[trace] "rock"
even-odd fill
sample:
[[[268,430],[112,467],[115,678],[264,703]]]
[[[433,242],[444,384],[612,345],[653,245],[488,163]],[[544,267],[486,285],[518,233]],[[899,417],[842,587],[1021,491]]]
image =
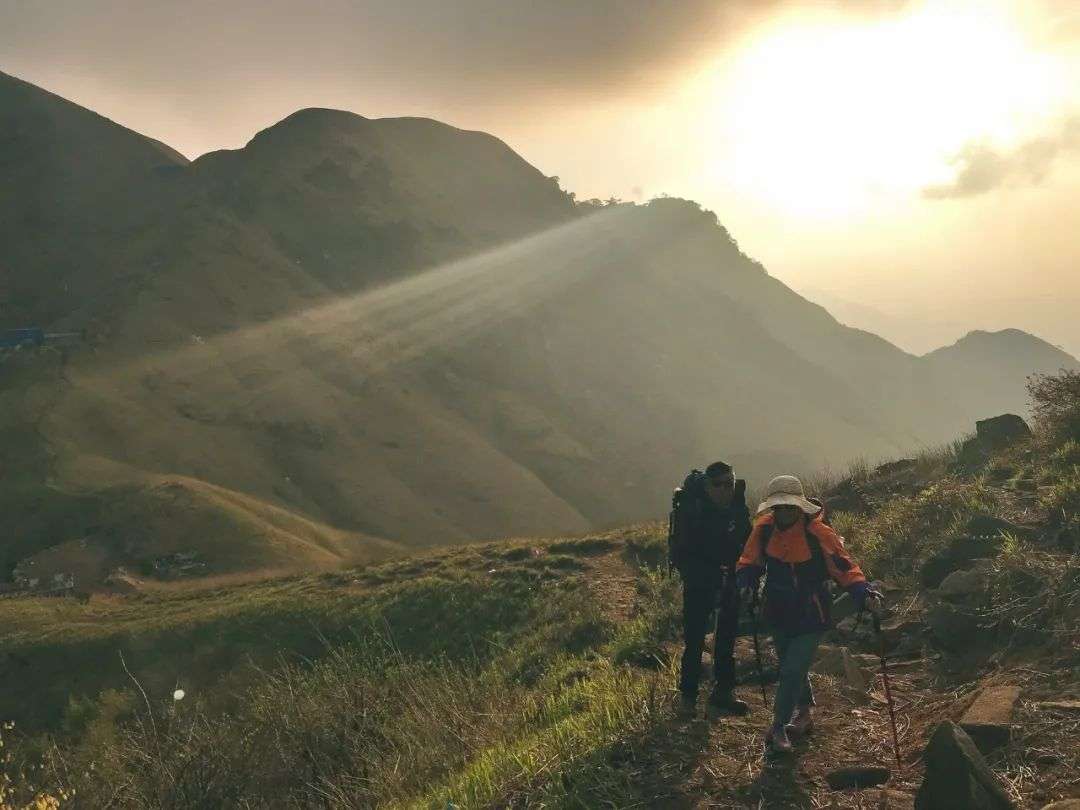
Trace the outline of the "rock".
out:
[[[986,594],[990,583],[990,566],[987,561],[981,561],[970,569],[958,570],[951,573],[943,580],[938,589],[939,596],[950,601],[969,601],[978,596]]]
[[[961,469],[970,470],[976,469],[982,466],[989,460],[991,453],[990,449],[978,437],[971,437],[963,442],[957,454],[955,466]]]
[[[972,738],[981,751],[987,752],[1008,743],[1012,729],[1012,716],[1021,692],[1019,687],[1008,685],[989,688],[982,690],[962,717],[960,723],[961,728]]]
[[[1059,701],[1045,701],[1038,704],[1042,709],[1066,712],[1076,712],[1080,713],[1080,700],[1063,700]]]
[[[1074,798],[1057,801],[1044,806],[1041,810],[1080,810],[1080,799]]]
[[[817,658],[811,670],[817,673],[841,678],[846,686],[851,692],[854,699],[861,704],[865,704],[868,700],[869,687],[868,680],[872,680],[872,675],[869,679],[860,666],[860,661],[850,653],[847,647],[837,647],[829,645],[822,645],[819,649]]]
[[[1002,547],[1005,533],[1027,536],[1031,532],[1021,527],[988,515],[976,515],[967,523],[967,534],[955,538],[942,550],[928,557],[923,563],[920,569],[920,580],[924,588],[937,588],[951,572],[970,567],[972,561],[996,556]]]
[[[976,422],[976,437],[984,445],[990,448],[996,449],[1004,447],[1023,439],[1030,438],[1032,434],[1030,428],[1020,416],[1013,414],[1006,414]]]
[[[915,467],[917,463],[915,459],[900,459],[879,465],[874,471],[875,474],[881,476],[889,475],[911,469]]]
[[[828,784],[833,790],[858,789],[876,786],[884,783],[889,780],[891,773],[889,769],[881,766],[850,766],[828,772],[825,777]]]
[[[948,575],[962,566],[965,561],[956,557],[947,551],[943,551],[933,554],[924,560],[919,571],[920,581],[923,587],[928,589],[938,587]]]
[[[932,636],[941,648],[955,652],[964,650],[976,643],[980,629],[980,616],[972,610],[946,602],[941,602],[930,609],[927,615],[927,620]]]
[[[882,625],[882,634],[886,647],[891,650],[901,645],[905,640],[912,639],[919,640],[927,626],[923,621],[915,619],[906,619]]]
[[[1009,534],[1020,536],[1027,536],[1030,531],[1007,520],[984,513],[978,513],[970,518],[966,525],[966,534],[970,537],[991,540],[1000,540],[1002,535]]]
[[[1014,810],[1014,803],[988,766],[972,740],[960,727],[950,721],[945,721],[937,726],[924,752],[925,770],[924,780],[916,796],[915,810]]]

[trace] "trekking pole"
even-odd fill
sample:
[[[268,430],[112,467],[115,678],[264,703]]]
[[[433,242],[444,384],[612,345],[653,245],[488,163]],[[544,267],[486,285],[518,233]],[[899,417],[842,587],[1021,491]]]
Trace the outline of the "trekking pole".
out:
[[[758,636],[758,590],[756,584],[752,592],[751,603],[752,635],[760,687],[762,692],[763,704],[767,709],[769,705],[765,685],[763,665]]]
[[[871,611],[873,625],[879,644],[879,650],[884,688],[890,720],[894,750],[898,771],[902,769],[900,752],[895,714],[894,703],[891,692],[885,649],[885,644],[881,628],[881,619],[876,612]]]

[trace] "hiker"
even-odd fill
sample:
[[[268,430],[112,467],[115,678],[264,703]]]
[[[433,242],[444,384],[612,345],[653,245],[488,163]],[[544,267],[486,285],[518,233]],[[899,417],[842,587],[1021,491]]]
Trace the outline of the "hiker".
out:
[[[679,686],[681,695],[680,713],[690,717],[695,713],[706,630],[710,614],[716,609],[713,661],[715,685],[708,702],[710,710],[733,715],[746,715],[749,706],[734,696],[735,675],[734,646],[738,620],[738,595],[735,582],[735,564],[751,530],[749,514],[745,501],[745,480],[737,480],[731,465],[718,461],[709,465],[703,473],[693,470],[675,496],[669,537],[669,558],[683,580],[683,631],[685,647],[681,662]]]
[[[773,722],[766,736],[766,746],[781,754],[793,749],[789,736],[802,736],[812,731],[814,700],[808,674],[819,642],[829,626],[831,601],[826,582],[831,578],[850,593],[860,611],[866,608],[877,611],[882,603],[881,594],[871,589],[861,569],[845,550],[843,538],[825,521],[821,505],[806,498],[799,478],[784,474],[770,481],[765,499],[758,508],[754,526],[738,564],[738,584],[742,598],[751,599],[756,595],[760,576],[765,573],[765,618],[771,627],[779,663],[779,680],[775,697]]]

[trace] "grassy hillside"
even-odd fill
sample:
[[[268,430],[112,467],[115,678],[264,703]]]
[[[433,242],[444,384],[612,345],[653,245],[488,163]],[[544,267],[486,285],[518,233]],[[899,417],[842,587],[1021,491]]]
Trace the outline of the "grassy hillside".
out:
[[[1025,374],[1074,362],[1035,338],[1004,334],[994,354],[1022,358],[1003,370],[990,368],[976,346],[958,346],[947,363],[913,357],[868,333],[847,328],[776,280],[742,251],[714,215],[687,200],[659,199],[644,205],[580,205],[496,138],[423,119],[368,119],[342,111],[305,109],[254,136],[243,149],[212,153],[188,164],[154,142],[11,77],[0,77],[5,116],[17,125],[0,145],[0,205],[13,214],[0,241],[0,265],[15,281],[1,305],[0,324],[86,330],[86,342],[60,349],[0,356],[0,398],[13,406],[0,420],[20,451],[0,495],[12,541],[5,548],[5,569],[43,551],[56,566],[89,547],[79,566],[87,590],[118,569],[138,569],[162,554],[198,552],[212,575],[240,566],[301,568],[382,556],[392,549],[511,536],[579,533],[657,516],[688,466],[725,456],[750,478],[765,478],[777,468],[812,470],[860,455],[874,460],[951,438],[978,416],[1016,407]]]
[[[881,685],[862,701],[835,675],[815,671],[819,730],[789,767],[762,762],[759,737],[765,723],[749,638],[738,643],[740,696],[752,703],[751,717],[714,722],[676,720],[671,707],[678,636],[679,582],[663,573],[663,526],[645,524],[583,538],[470,545],[339,572],[229,584],[170,586],[128,597],[93,597],[87,605],[65,600],[2,600],[5,685],[0,715],[17,721],[5,734],[14,775],[20,762],[45,762],[34,786],[77,791],[64,806],[175,807],[501,807],[692,806],[704,800],[723,807],[866,807],[878,794],[830,791],[823,774],[840,763],[890,763],[893,757]],[[873,469],[857,468],[819,493],[853,505],[832,517],[872,576],[884,579],[891,609],[885,624],[902,736],[903,765],[888,787],[910,795],[921,779],[920,749],[941,718],[959,718],[981,685],[1015,683],[1024,689],[1012,742],[988,755],[991,765],[1021,807],[1036,807],[1074,791],[1080,750],[1061,730],[1070,721],[1044,700],[1080,699],[1075,673],[1080,665],[1080,566],[1077,407],[1041,401],[1036,437],[1001,447],[976,465],[953,448]],[[986,586],[965,592],[932,579],[934,567],[963,547],[976,556],[949,563],[966,577],[981,576]],[[849,617],[830,639],[866,654],[877,650],[873,635]],[[1076,377],[1063,376],[1040,392],[1074,390]]]

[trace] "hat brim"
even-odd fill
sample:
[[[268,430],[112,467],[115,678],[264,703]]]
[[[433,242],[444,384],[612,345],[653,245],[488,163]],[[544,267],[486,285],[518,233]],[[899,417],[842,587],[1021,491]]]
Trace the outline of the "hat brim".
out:
[[[799,507],[802,511],[808,515],[816,515],[821,511],[822,507],[811,502],[804,497],[792,494],[787,494],[779,493],[768,497],[758,506],[757,513],[759,514],[775,506],[787,505]]]

